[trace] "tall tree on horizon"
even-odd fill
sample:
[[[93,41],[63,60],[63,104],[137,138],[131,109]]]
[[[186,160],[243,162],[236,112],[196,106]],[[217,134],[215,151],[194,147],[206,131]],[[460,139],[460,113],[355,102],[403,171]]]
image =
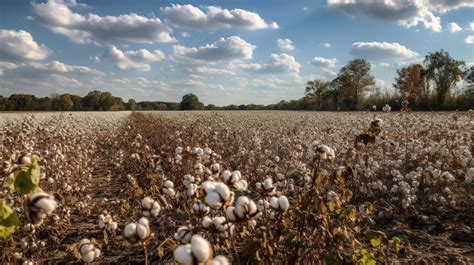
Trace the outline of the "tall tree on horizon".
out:
[[[354,110],[358,108],[359,100],[365,91],[370,91],[375,84],[375,80],[370,71],[371,65],[364,59],[355,59],[350,61],[342,68],[340,70],[337,78],[339,79],[341,86],[342,91],[346,97],[352,97],[352,103],[350,109]]]
[[[465,61],[459,61],[452,58],[449,53],[443,50],[441,50],[436,52],[427,54],[424,61],[426,84],[428,87],[432,84],[436,93],[437,102],[438,106],[442,106],[446,99],[446,97],[450,95],[452,89],[456,84],[459,81],[463,78],[464,74],[463,69],[465,65]]]
[[[330,86],[330,82],[317,79],[308,81],[307,82],[305,91],[305,95],[313,97],[315,100],[317,105],[317,109],[320,110],[322,109],[322,101],[324,93],[328,90]]]

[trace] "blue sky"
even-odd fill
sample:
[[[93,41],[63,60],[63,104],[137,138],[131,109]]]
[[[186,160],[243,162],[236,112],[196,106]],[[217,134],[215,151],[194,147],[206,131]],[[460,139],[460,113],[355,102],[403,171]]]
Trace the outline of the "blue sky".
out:
[[[94,89],[112,92],[124,99],[178,101],[186,93],[196,93],[205,104],[268,104],[303,97],[305,82],[311,79],[333,79],[341,67],[353,58],[366,58],[372,65],[372,72],[381,91],[391,90],[396,68],[420,62],[428,52],[445,48],[454,58],[464,60],[468,65],[474,63],[474,2],[470,0],[353,0],[301,1],[124,1],[23,1],[5,0],[0,3],[0,95],[6,96],[16,93],[29,93],[41,96],[65,92],[83,95]]]

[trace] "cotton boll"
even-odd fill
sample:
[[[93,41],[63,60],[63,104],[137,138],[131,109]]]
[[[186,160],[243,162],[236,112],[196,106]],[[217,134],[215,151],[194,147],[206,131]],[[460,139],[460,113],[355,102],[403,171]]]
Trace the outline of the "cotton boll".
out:
[[[87,263],[89,263],[93,261],[95,257],[95,253],[92,251],[88,252],[86,254],[82,255],[82,260]]]
[[[131,238],[135,236],[136,232],[137,224],[135,223],[130,223],[125,227],[124,232],[124,237],[127,238]]]
[[[274,209],[279,209],[279,205],[278,198],[276,197],[271,197],[270,202],[270,206]]]
[[[226,215],[229,220],[233,222],[237,220],[237,216],[235,214],[235,207],[231,206],[226,209]]]
[[[212,224],[212,219],[210,217],[206,216],[205,216],[202,221],[202,226],[205,228],[210,228],[210,227]]]
[[[290,206],[288,198],[285,196],[280,196],[278,199],[280,207],[280,208],[282,211],[286,211],[288,210]]]
[[[223,183],[218,182],[218,183],[215,184],[215,190],[220,196],[225,202],[229,197],[231,193],[231,192],[228,186]]]
[[[185,226],[181,226],[183,227],[178,228],[178,230],[175,234],[174,238],[178,241],[183,244],[189,243],[191,239],[192,235],[191,231],[190,231],[189,227]]]
[[[210,208],[203,203],[202,202],[198,202],[193,204],[193,210],[195,214],[200,215],[205,215],[209,214],[210,210]]]
[[[223,203],[221,201],[221,197],[218,192],[213,191],[209,191],[206,195],[204,199],[205,203],[209,206],[214,209],[218,209],[222,207]]]
[[[172,181],[168,180],[166,180],[163,185],[164,187],[170,189],[168,188],[172,188],[174,187],[174,183]]]
[[[192,255],[191,252],[191,244],[185,244],[187,245],[182,245],[177,247],[174,252],[174,258],[177,263],[184,265],[190,265],[194,264],[194,260]]]
[[[336,193],[333,191],[329,191],[327,194],[327,200],[329,201],[333,201],[333,202],[337,200],[339,198],[337,193]]]
[[[150,210],[151,209],[154,202],[154,200],[153,199],[149,197],[145,197],[144,199],[143,197],[142,203],[142,207],[148,210]]]
[[[162,191],[167,195],[170,197],[174,197],[176,193],[174,189],[172,188],[163,188]]]
[[[203,263],[209,260],[212,256],[212,249],[210,243],[205,239],[199,235],[193,235],[191,241],[191,249],[192,255],[196,258],[198,262],[202,262]]]
[[[225,256],[220,255],[215,257],[211,260],[210,265],[228,265],[232,264],[230,262]]]

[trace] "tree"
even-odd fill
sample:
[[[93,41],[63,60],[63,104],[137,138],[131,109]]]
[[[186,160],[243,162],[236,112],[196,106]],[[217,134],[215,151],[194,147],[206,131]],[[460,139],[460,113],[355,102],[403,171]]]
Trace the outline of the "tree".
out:
[[[460,81],[464,74],[463,68],[465,64],[463,61],[458,61],[450,57],[449,53],[443,50],[434,53],[430,53],[426,56],[424,61],[425,69],[425,74],[427,85],[433,84],[436,91],[436,95],[437,101],[438,106],[442,106],[450,92],[457,82]]]
[[[59,110],[64,111],[68,111],[72,109],[74,105],[74,104],[69,94],[61,94],[57,99],[57,106]]]
[[[341,83],[339,78],[334,78],[330,83],[329,90],[326,91],[327,97],[327,98],[331,99],[332,102],[334,107],[334,110],[337,111],[339,110],[339,100],[341,96]]]
[[[341,69],[338,76],[343,94],[350,103],[351,104],[350,109],[357,109],[359,101],[359,99],[365,91],[369,91],[375,84],[374,77],[370,73],[370,64],[366,60],[362,59],[355,59],[348,62],[348,64]]]
[[[330,83],[326,81],[320,80],[309,80],[311,81],[307,81],[305,92],[306,95],[309,96],[314,97],[317,105],[317,109],[321,110],[322,106],[323,94],[329,89]]]
[[[203,103],[199,102],[199,100],[197,96],[191,93],[190,93],[183,96],[180,105],[181,110],[202,110],[205,108],[204,107]]]
[[[399,91],[402,96],[407,98],[407,99],[415,101],[416,104],[418,104],[421,98],[427,99],[428,95],[424,88],[425,87],[423,75],[423,66],[419,64],[415,64],[410,66],[402,68],[397,70],[397,76],[393,85],[393,87]]]
[[[128,104],[128,109],[132,111],[138,110],[137,109],[137,104],[135,100],[136,99],[129,99]]]

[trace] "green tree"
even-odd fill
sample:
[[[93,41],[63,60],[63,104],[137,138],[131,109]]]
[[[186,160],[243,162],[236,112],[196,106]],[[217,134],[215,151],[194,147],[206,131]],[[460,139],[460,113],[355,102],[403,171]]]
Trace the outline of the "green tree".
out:
[[[451,57],[448,52],[442,50],[434,53],[430,53],[426,56],[424,61],[425,69],[425,75],[427,83],[427,86],[433,85],[436,92],[437,103],[439,107],[443,105],[445,101],[447,96],[450,95],[451,90],[455,85],[459,81],[463,78],[464,74],[463,70],[465,63],[461,61],[456,60]]]
[[[317,104],[316,109],[321,110],[322,110],[322,105],[323,97],[324,93],[328,90],[330,86],[330,82],[316,79],[318,80],[313,80],[307,81],[305,92],[305,95],[309,96],[314,98]]]
[[[73,108],[74,104],[69,94],[61,94],[57,99],[57,108],[62,111],[69,111]]]
[[[343,94],[345,98],[350,104],[349,108],[353,110],[358,109],[359,100],[365,91],[369,91],[375,84],[374,77],[371,75],[370,70],[371,66],[366,60],[362,59],[355,59],[348,62],[348,64],[341,69],[338,75]]]
[[[184,95],[180,104],[180,109],[183,110],[202,110],[205,108],[204,107],[203,103],[200,102],[197,96],[191,93]]]
[[[138,110],[137,109],[137,104],[135,100],[136,99],[129,99],[128,104],[128,109],[132,111]]]
[[[393,87],[399,91],[402,96],[406,97],[418,105],[422,97],[426,101],[429,95],[427,91],[424,89],[425,87],[423,75],[424,70],[422,65],[418,64],[415,64],[410,66],[402,68],[397,70],[397,76],[393,85]]]

